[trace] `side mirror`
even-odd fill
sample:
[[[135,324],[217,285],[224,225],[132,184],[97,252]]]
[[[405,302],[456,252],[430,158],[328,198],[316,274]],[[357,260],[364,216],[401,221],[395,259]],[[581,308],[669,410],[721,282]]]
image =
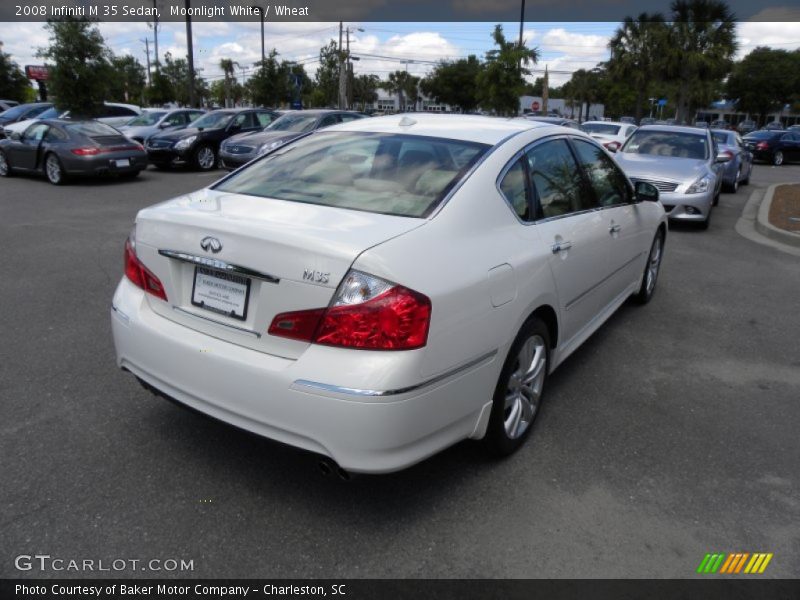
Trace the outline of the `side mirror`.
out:
[[[659,199],[659,191],[653,184],[643,181],[635,182],[634,188],[635,192],[634,196],[635,202],[640,202],[644,201],[657,202]]]
[[[170,125],[168,122],[164,121],[165,122],[161,122],[158,126],[158,128],[163,129],[170,127]]]
[[[725,163],[730,161],[731,160],[731,156],[725,153],[718,153],[716,157],[715,162],[718,163]]]
[[[21,140],[21,136],[22,137],[20,132],[12,132],[10,135],[10,139],[16,141],[17,141]]]

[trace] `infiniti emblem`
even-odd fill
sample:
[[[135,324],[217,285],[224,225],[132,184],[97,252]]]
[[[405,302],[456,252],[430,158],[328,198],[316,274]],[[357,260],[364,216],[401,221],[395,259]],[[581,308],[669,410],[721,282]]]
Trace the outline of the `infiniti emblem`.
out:
[[[220,252],[222,248],[221,242],[217,239],[211,236],[207,236],[201,240],[200,245],[202,249],[206,251],[210,251],[215,254]]]

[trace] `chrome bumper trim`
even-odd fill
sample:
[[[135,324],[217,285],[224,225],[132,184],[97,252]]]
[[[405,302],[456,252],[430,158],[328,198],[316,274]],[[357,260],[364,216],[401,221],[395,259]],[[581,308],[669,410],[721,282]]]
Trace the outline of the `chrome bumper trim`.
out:
[[[217,259],[206,257],[193,255],[175,250],[159,250],[158,253],[163,256],[181,261],[203,266],[223,271],[242,275],[263,280],[268,282],[276,284],[280,282],[279,278],[272,275],[256,271],[248,268],[233,264]]]
[[[496,349],[461,366],[418,384],[402,388],[387,390],[375,390],[351,388],[327,384],[300,379],[295,381],[294,385],[328,392],[332,392],[340,394],[358,396],[381,397],[399,395],[431,386],[491,359],[498,353]]]

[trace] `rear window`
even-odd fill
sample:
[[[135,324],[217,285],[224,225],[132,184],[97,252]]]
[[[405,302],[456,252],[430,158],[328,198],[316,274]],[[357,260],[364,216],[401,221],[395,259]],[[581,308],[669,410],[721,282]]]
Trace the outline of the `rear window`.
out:
[[[593,123],[584,123],[580,128],[584,131],[591,134],[592,133],[604,135],[618,135],[621,126],[603,123]]]
[[[775,132],[767,131],[757,131],[746,135],[744,139],[746,140],[751,139],[758,139],[762,140],[766,139],[770,139],[776,136]]]
[[[321,132],[296,141],[269,155],[237,173],[213,188],[220,191],[408,217],[426,217],[449,191],[491,146],[484,144],[420,136],[356,132]]]
[[[644,131],[640,129],[633,133],[621,150],[621,152],[628,153],[703,160],[708,158],[707,140],[705,134],[699,135],[684,132],[660,131]]]
[[[112,127],[101,122],[93,121],[84,121],[66,125],[65,129],[71,132],[86,136],[109,135],[119,135],[119,131],[118,131]]]

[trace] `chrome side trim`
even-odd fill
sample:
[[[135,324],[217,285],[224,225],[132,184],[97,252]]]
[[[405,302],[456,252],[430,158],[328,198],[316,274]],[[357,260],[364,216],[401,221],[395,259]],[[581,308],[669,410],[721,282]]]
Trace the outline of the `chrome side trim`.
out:
[[[391,396],[403,394],[431,386],[455,375],[478,365],[494,357],[498,353],[496,349],[463,365],[445,373],[418,384],[402,388],[387,390],[373,390],[352,388],[339,386],[304,380],[295,380],[294,385],[341,394],[358,396],[381,397]]]
[[[159,249],[158,253],[163,256],[185,262],[208,267],[222,271],[243,275],[276,284],[280,282],[279,278],[269,274],[264,273],[217,259],[206,257],[193,255],[179,251]]]
[[[231,329],[254,336],[257,338],[261,338],[261,334],[257,331],[251,330],[222,322],[212,318],[192,312],[177,306],[172,306],[172,309],[183,314],[227,328]]]
[[[571,308],[578,302],[601,285],[607,281],[619,272],[638,259],[645,252],[639,252],[638,254],[616,269],[607,276],[583,292],[565,305],[565,310],[569,310]]]

